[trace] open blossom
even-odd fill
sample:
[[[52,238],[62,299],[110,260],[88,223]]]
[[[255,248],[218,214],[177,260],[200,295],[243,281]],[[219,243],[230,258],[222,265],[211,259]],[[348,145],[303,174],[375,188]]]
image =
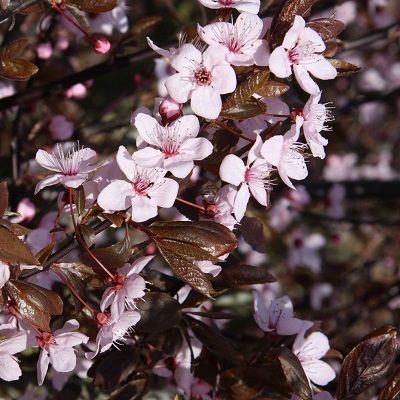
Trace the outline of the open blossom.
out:
[[[58,144],[53,154],[51,154],[44,150],[38,150],[36,157],[36,161],[43,167],[56,173],[38,182],[35,189],[35,194],[37,193],[45,187],[58,184],[62,184],[66,187],[71,188],[76,188],[83,184],[88,178],[90,173],[95,170],[98,166],[93,164],[97,156],[95,151],[88,148],[76,149],[74,147],[65,154],[62,146]]]
[[[137,165],[124,146],[120,146],[117,155],[117,161],[118,165],[129,181],[121,180],[115,180],[103,189],[98,198],[98,204],[107,212],[112,213],[116,211],[125,210],[131,207],[131,212],[132,220],[140,223],[156,216],[158,206],[167,208],[172,207],[177,195],[179,186],[177,182],[169,178],[164,177],[167,172],[165,169],[157,168],[145,168]]]
[[[265,141],[261,149],[262,156],[272,165],[276,167],[281,178],[286,185],[293,189],[296,189],[289,178],[300,180],[307,178],[308,172],[304,157],[300,151],[305,146],[296,142],[300,134],[294,125],[285,135],[277,135]]]
[[[262,147],[262,141],[259,135],[249,152],[246,166],[243,160],[233,154],[226,156],[221,163],[220,172],[220,178],[224,181],[240,187],[235,198],[234,209],[235,216],[238,222],[243,218],[247,205],[251,193],[258,202],[262,205],[267,206],[269,199],[268,191],[269,179],[271,169],[268,163],[261,155],[260,151]]]
[[[293,345],[293,352],[299,360],[308,379],[315,384],[323,386],[326,385],[335,378],[335,371],[325,362],[320,360],[327,352],[330,348],[328,339],[322,332],[314,332],[305,338],[305,332],[311,325],[307,325],[297,336]]]
[[[102,353],[109,349],[113,344],[117,346],[126,340],[126,336],[128,335],[131,328],[133,326],[140,320],[140,314],[136,311],[125,311],[118,317],[111,317],[105,313],[98,313],[96,317],[99,329],[96,339],[96,347],[94,351],[85,353],[86,358],[93,359],[99,352]]]
[[[260,0],[199,0],[200,3],[209,8],[214,9],[227,9],[234,8],[241,12],[246,12],[254,14],[258,14],[260,7]]]
[[[75,331],[79,328],[79,322],[73,319],[66,322],[62,328],[53,332],[42,332],[41,336],[36,337],[41,350],[39,357],[37,368],[37,374],[39,386],[43,383],[50,362],[55,370],[61,372],[68,372],[73,370],[76,365],[76,356],[74,347],[88,342],[89,338],[85,335]]]
[[[231,65],[248,66],[254,64],[267,67],[268,63],[269,53],[266,41],[262,39],[265,33],[268,24],[256,15],[248,13],[241,13],[234,24],[229,22],[218,22],[210,24],[204,27],[198,26],[198,33],[202,40],[211,46],[218,46],[222,51],[226,52],[226,59]]]
[[[135,118],[134,122],[141,140],[142,140],[150,145],[135,152],[132,157],[138,164],[146,168],[161,167],[169,171],[175,176],[179,178],[184,178],[190,173],[194,166],[194,160],[202,160],[212,153],[213,146],[209,140],[205,138],[197,138],[200,129],[199,122],[196,116],[192,115],[183,116],[168,126],[161,126],[156,119],[144,113],[139,113]]]
[[[316,94],[320,91],[318,86],[311,77],[310,73],[317,78],[324,80],[334,79],[337,75],[337,71],[328,60],[327,60],[320,54],[324,51],[326,47],[322,39],[318,33],[312,29],[305,26],[305,20],[300,16],[296,16],[293,25],[286,34],[284,39],[282,45],[277,47],[271,54],[269,60],[269,65],[270,69],[277,77],[284,78],[289,77],[292,73],[292,66],[297,81],[303,90],[311,94]]]
[[[262,296],[259,292],[255,291],[253,292],[255,313],[254,317],[257,324],[264,332],[275,332],[279,335],[293,335],[298,333],[304,328],[304,321],[293,317],[293,305],[289,297],[285,296],[270,301]]]
[[[303,128],[304,135],[314,157],[320,157],[322,160],[325,156],[324,146],[328,145],[328,140],[319,133],[322,131],[329,131],[332,129],[325,124],[333,120],[332,114],[326,104],[319,104],[322,92],[318,92],[317,94],[311,96],[305,105],[302,113],[296,116],[296,125],[304,127]]]
[[[0,379],[7,381],[11,381],[18,380],[22,373],[18,363],[18,361],[14,354],[24,351],[27,346],[27,338],[25,333],[16,331],[10,324],[4,324],[0,326]]]
[[[184,103],[191,98],[191,107],[194,113],[205,118],[212,119],[217,118],[221,110],[222,106],[221,94],[232,93],[236,87],[236,75],[233,69],[225,59],[225,53],[215,46],[211,46],[203,53],[191,44],[184,44],[180,49],[179,54],[171,60],[171,64],[178,72],[166,79],[165,84],[169,94],[174,100],[180,103]]]
[[[210,195],[203,197],[198,197],[196,200],[198,204],[202,204],[204,208],[204,212],[199,215],[201,220],[207,219],[211,219],[227,227],[228,229],[233,230],[234,226],[239,222],[233,217],[232,213],[234,212],[234,203],[237,192],[236,188],[231,185],[224,185],[214,196]]]
[[[133,299],[144,297],[146,284],[145,280],[138,274],[153,258],[155,256],[148,256],[146,257],[142,257],[131,264],[126,264],[122,267],[118,269],[114,279],[111,283],[111,285],[103,294],[100,305],[100,309],[104,312],[107,307],[111,305],[111,313],[113,317],[120,317],[124,311],[126,306],[131,307],[135,305]]]

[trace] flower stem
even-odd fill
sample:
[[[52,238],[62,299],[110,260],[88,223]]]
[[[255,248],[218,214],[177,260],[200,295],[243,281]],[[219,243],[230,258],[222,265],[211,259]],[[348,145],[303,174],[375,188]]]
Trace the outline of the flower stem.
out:
[[[177,196],[176,200],[182,203],[192,207],[200,210],[204,212],[205,210],[205,208],[204,207],[193,203],[178,197]]]

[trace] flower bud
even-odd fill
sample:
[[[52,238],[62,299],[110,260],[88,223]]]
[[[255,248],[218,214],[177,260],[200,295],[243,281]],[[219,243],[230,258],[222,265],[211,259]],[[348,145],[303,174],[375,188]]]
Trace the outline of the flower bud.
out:
[[[108,39],[102,36],[92,36],[91,40],[94,51],[99,54],[105,54],[110,51],[111,45]]]
[[[177,119],[182,116],[182,111],[183,105],[179,103],[178,103],[169,96],[167,96],[161,103],[159,107],[159,111],[161,116],[162,121],[162,125],[167,126],[165,125],[170,124]]]

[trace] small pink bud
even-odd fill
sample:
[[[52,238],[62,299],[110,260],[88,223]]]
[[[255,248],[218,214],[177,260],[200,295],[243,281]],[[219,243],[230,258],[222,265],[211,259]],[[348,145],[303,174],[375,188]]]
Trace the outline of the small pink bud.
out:
[[[64,93],[65,97],[70,98],[81,99],[86,97],[87,95],[87,88],[84,84],[80,83],[76,84],[67,89]]]
[[[53,52],[53,49],[51,44],[49,43],[42,43],[37,46],[36,50],[38,58],[43,59],[45,60],[50,58]]]
[[[111,45],[109,41],[109,40],[102,36],[92,36],[91,40],[94,51],[99,54],[105,54],[110,51]]]
[[[177,119],[182,116],[182,111],[183,105],[179,103],[178,103],[169,96],[167,96],[161,103],[159,107],[159,111],[161,116],[162,121],[162,125],[166,126],[166,125],[171,123]]]

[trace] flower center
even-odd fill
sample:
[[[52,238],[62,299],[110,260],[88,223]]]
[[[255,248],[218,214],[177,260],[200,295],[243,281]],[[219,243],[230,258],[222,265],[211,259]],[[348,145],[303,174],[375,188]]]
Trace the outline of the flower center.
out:
[[[212,80],[212,76],[211,72],[204,67],[199,67],[194,73],[194,78],[198,86],[209,86]]]
[[[112,290],[114,291],[118,291],[122,289],[125,281],[125,276],[119,273],[118,273],[114,275],[113,283],[112,281],[113,286]]]
[[[221,6],[225,7],[229,7],[232,6],[234,1],[232,0],[218,0],[218,2]]]
[[[41,335],[36,337],[39,347],[43,349],[47,347],[51,344],[55,344],[56,342],[56,341],[52,333],[50,332],[42,332]]]
[[[99,327],[99,328],[104,325],[108,323],[109,319],[109,316],[107,314],[100,312],[96,314],[96,319],[97,327]]]

